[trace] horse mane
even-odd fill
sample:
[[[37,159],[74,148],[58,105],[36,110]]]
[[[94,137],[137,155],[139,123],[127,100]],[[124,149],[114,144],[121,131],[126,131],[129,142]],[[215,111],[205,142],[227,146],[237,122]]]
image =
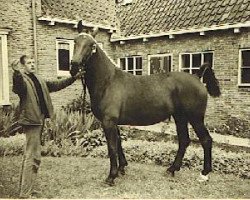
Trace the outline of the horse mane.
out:
[[[206,87],[208,91],[209,94],[213,97],[218,97],[222,94],[221,93],[218,80],[216,78],[213,70],[209,65],[208,63],[204,63],[200,68],[198,73],[197,74],[199,78],[203,78],[203,82],[206,83]]]
[[[97,47],[98,45],[98,49],[102,51],[105,55],[115,67],[119,68],[116,62],[109,56],[105,50],[100,47],[96,39],[90,34],[83,32],[78,35],[82,35],[89,36],[95,43]]]

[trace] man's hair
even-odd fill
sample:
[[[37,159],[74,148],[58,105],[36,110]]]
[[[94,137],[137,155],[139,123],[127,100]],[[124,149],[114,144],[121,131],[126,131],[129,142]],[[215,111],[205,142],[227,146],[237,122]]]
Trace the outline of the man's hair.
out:
[[[27,55],[22,55],[20,58],[20,63],[24,65],[25,64],[25,60],[27,57]]]

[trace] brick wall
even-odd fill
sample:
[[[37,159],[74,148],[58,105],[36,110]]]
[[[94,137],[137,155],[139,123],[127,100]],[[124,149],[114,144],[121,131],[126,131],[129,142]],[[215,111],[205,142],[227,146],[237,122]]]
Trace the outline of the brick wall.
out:
[[[19,59],[22,54],[34,54],[33,26],[32,21],[32,7],[31,0],[21,0],[23,1],[12,0],[6,1],[0,0],[1,5],[0,14],[0,28],[9,28],[12,30],[8,36],[8,60],[10,64],[14,60]],[[73,25],[57,24],[54,26],[49,26],[47,22],[37,21],[37,42],[38,64],[38,74],[48,80],[53,80],[66,77],[57,77],[56,44],[56,38],[72,39],[77,35],[77,31],[73,27]],[[56,108],[59,108],[63,105],[65,105],[81,94],[82,88],[80,80],[77,80],[74,84],[67,88],[58,92],[51,94],[53,103]],[[111,46],[109,42],[110,34],[105,31],[101,30],[96,39],[102,42],[105,50],[110,53]],[[12,92],[12,69],[9,70],[10,82],[10,102],[14,104],[18,104],[18,96]],[[110,15],[113,15],[115,11],[115,7],[112,8],[113,1],[109,0],[106,6],[110,6]],[[98,0],[96,5],[91,1],[86,0],[90,9],[91,6],[101,5],[101,1]],[[103,12],[104,6],[98,6],[102,8],[93,8],[92,14],[97,14],[93,12]],[[41,0],[36,0],[37,9],[41,4]],[[42,13],[38,8],[36,13],[38,16]],[[109,17],[107,13],[104,15],[108,18]]]
[[[220,85],[222,92],[222,96],[218,98],[211,98],[210,96],[207,109],[207,117],[206,121],[211,124],[220,124],[230,115],[250,119],[250,88],[244,88],[238,87],[238,73],[239,51],[240,48],[250,48],[250,29],[244,29],[238,34],[234,34],[233,30],[210,32],[203,36],[198,35],[200,34],[189,34],[176,36],[173,40],[166,37],[158,38],[152,38],[147,42],[142,42],[142,40],[128,41],[124,44],[114,43],[116,49],[114,53],[115,59],[129,55],[139,55],[143,56],[143,73],[148,74],[148,55],[169,53],[173,55],[173,71],[179,71],[179,54],[186,52],[199,52],[207,50],[214,50],[214,68],[216,77],[219,79]]]
[[[38,70],[38,74],[46,80],[58,80],[63,79],[68,77],[62,77],[57,75],[57,66],[56,43],[56,38],[73,39],[77,34],[77,30],[71,25],[66,26],[61,24],[58,24],[54,26],[50,26],[45,22],[39,22],[37,25],[37,38]],[[78,80],[70,86],[60,91],[51,94],[53,104],[56,109],[59,109],[60,107],[69,103],[74,99],[78,97],[82,94],[82,87],[81,82],[82,81]],[[100,31],[96,37],[97,41],[102,43],[105,50],[109,53],[113,50],[109,41],[110,34],[105,31]],[[17,59],[24,53],[28,54],[32,54],[32,44],[29,49],[31,51],[26,51],[20,52],[8,59],[14,60],[12,59]],[[11,91],[10,90],[11,102],[17,105],[18,101],[18,96]],[[12,73],[10,69],[10,76],[12,76]],[[11,88],[12,86],[12,79],[11,81]]]
[[[0,12],[0,28],[7,28],[12,29],[7,38],[8,52],[8,60],[9,64],[14,60],[19,59],[20,55],[24,54],[33,54],[33,40],[32,21],[31,0],[24,0],[20,1],[14,0],[7,0],[9,1],[0,0],[1,7]],[[16,103],[18,99],[17,95],[11,92],[12,84],[12,71],[13,70],[9,69],[10,85],[10,103]]]
[[[56,38],[73,39],[77,34],[77,30],[71,25],[67,25],[57,24],[54,26],[50,26],[45,22],[39,22],[37,26],[38,34],[37,33],[38,49],[38,58],[39,74],[48,80],[53,80],[62,78],[66,77],[57,77],[57,67],[56,46]],[[56,108],[58,108],[69,103],[74,99],[81,95],[82,91],[82,87],[80,79],[72,85],[60,91],[51,94],[53,103]],[[96,39],[97,41],[103,43],[103,47],[107,52],[111,52],[111,45],[109,41],[110,34],[105,31],[101,31],[97,34]]]

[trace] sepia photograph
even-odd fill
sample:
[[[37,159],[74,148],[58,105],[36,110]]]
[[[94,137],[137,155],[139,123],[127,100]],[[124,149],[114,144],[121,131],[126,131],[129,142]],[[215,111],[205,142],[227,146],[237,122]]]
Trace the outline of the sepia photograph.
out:
[[[250,0],[7,0],[0,0],[0,199],[250,199]]]

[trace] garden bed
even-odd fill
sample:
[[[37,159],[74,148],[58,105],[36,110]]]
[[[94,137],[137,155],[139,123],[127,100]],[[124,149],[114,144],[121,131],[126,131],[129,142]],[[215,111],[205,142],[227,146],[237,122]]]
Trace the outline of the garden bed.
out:
[[[133,139],[127,139],[127,141],[123,141],[123,148],[128,161],[131,161],[143,163],[154,163],[158,165],[169,166],[173,161],[178,147],[177,143],[172,140],[166,141],[149,141]],[[62,140],[59,147],[54,141],[47,142],[42,148],[42,155],[47,156],[62,157],[60,156],[97,157],[107,157],[107,148],[101,131],[95,131],[97,134],[87,137],[84,141],[88,145],[84,146],[74,143],[69,139]],[[237,151],[232,151],[222,147],[214,146],[213,151],[213,170],[222,173],[233,174],[242,178],[250,179],[250,153],[242,149],[237,148]],[[24,135],[20,134],[9,138],[0,138],[0,156],[7,156],[20,155],[23,153]],[[201,171],[203,164],[203,150],[201,146],[191,143],[187,150],[186,154],[183,161],[183,167]]]

